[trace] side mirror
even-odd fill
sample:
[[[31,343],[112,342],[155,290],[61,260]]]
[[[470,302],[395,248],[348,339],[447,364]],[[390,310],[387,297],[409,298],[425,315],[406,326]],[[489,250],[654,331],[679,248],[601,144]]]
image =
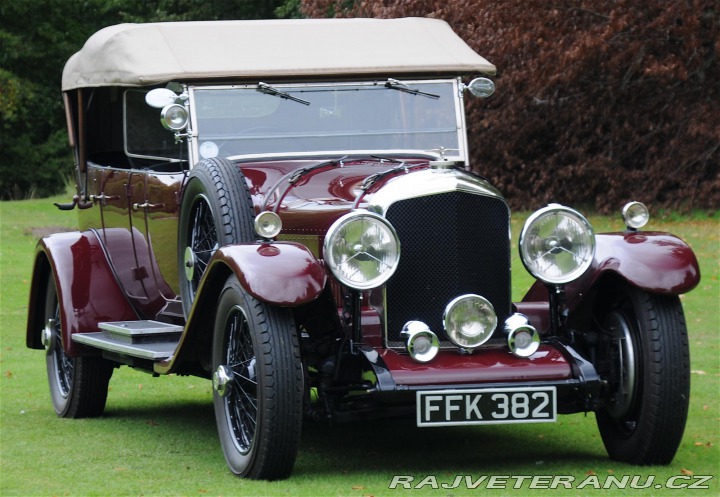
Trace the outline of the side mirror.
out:
[[[464,86],[464,89],[468,89],[474,96],[482,98],[486,98],[492,95],[495,91],[495,86],[492,80],[483,77],[479,77],[471,81],[469,85]]]
[[[178,97],[178,95],[172,91],[166,88],[157,88],[148,92],[145,97],[145,100],[148,105],[154,108],[162,109],[171,104],[173,104]]]

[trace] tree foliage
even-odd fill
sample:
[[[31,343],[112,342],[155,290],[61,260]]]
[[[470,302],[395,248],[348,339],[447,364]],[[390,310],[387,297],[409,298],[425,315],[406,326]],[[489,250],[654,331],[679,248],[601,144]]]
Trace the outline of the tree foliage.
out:
[[[680,0],[670,3],[663,0],[560,0],[551,3],[535,0],[424,0],[77,0],[26,0],[0,3],[0,199],[50,194],[62,189],[72,170],[59,86],[63,64],[98,28],[122,22],[136,22],[285,17],[392,17],[415,16],[443,18],[474,48],[497,66],[496,94],[486,101],[467,99],[472,165],[506,194],[514,207],[532,208],[552,200],[595,207],[605,212],[632,198],[648,202],[655,207],[716,209],[720,202],[720,77],[717,58],[720,51],[719,11],[715,0]]]
[[[492,180],[517,208],[531,208],[553,201],[593,206],[602,211],[615,210],[629,199],[642,200],[656,207],[717,209],[720,204],[720,83],[718,64],[720,39],[718,3],[712,0],[681,0],[669,3],[663,0],[601,0],[569,1],[507,0],[501,3],[484,0],[302,0],[302,11],[310,17],[434,17],[446,20],[473,48],[497,66],[496,94],[486,101],[469,103],[468,120],[473,167]]]
[[[81,48],[87,38],[102,27],[124,22],[141,22],[263,18],[299,16],[299,0],[21,0],[0,2],[0,200],[33,196],[46,196],[63,190],[67,179],[71,177],[73,160],[69,148],[60,85],[62,70],[67,59]]]

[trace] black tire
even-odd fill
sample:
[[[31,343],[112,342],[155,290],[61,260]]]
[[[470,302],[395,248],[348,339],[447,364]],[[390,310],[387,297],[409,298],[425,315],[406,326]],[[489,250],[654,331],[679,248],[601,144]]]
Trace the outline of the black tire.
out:
[[[654,295],[633,287],[626,287],[616,295],[601,317],[598,364],[601,376],[609,382],[605,408],[597,412],[597,422],[606,450],[612,459],[638,465],[670,464],[681,442],[686,422],[690,392],[690,364],[687,331],[682,307],[678,297]]]
[[[230,276],[220,295],[214,328],[212,357],[213,371],[213,398],[216,421],[221,444],[229,469],[237,475],[252,479],[276,480],[288,477],[292,471],[297,452],[301,432],[303,397],[303,375],[297,334],[291,313],[288,309],[272,307],[249,296],[242,288],[235,276]]]
[[[189,315],[199,285],[210,259],[217,249],[225,245],[239,243],[249,243],[256,239],[254,228],[254,210],[251,196],[243,174],[239,167],[226,159],[212,158],[197,163],[191,172],[184,190],[180,211],[179,227],[178,258],[181,297],[185,316]]]
[[[102,415],[105,407],[108,393],[108,386],[114,367],[112,363],[99,357],[69,357],[64,350],[60,314],[60,310],[54,278],[51,274],[47,282],[44,315],[47,348],[46,358],[49,386],[53,406],[59,417],[70,418],[96,417]]]

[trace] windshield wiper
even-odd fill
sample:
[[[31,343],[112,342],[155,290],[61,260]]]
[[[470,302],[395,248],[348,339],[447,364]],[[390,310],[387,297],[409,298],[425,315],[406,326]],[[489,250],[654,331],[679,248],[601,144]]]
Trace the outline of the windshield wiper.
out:
[[[290,100],[306,105],[310,105],[310,102],[290,95],[290,94],[281,91],[263,82],[259,82],[256,90],[269,95],[277,96],[281,98]]]
[[[422,95],[431,98],[435,99],[439,99],[440,95],[425,92],[415,89],[411,88],[406,84],[396,79],[388,78],[387,82],[385,83],[385,87],[401,91],[415,95]]]

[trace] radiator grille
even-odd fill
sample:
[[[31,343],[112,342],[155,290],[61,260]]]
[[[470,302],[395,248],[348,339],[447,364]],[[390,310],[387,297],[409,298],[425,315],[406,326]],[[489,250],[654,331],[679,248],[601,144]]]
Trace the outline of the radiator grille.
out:
[[[386,285],[385,308],[385,327],[388,346],[401,346],[400,332],[407,321],[418,320],[425,322],[443,342],[448,340],[442,325],[442,314],[447,303],[461,294],[474,293],[487,298],[493,305],[498,315],[499,328],[510,312],[510,265],[509,210],[502,198],[459,192],[451,192],[399,201],[391,205],[385,215],[397,231],[401,245],[401,258],[396,272]]]

